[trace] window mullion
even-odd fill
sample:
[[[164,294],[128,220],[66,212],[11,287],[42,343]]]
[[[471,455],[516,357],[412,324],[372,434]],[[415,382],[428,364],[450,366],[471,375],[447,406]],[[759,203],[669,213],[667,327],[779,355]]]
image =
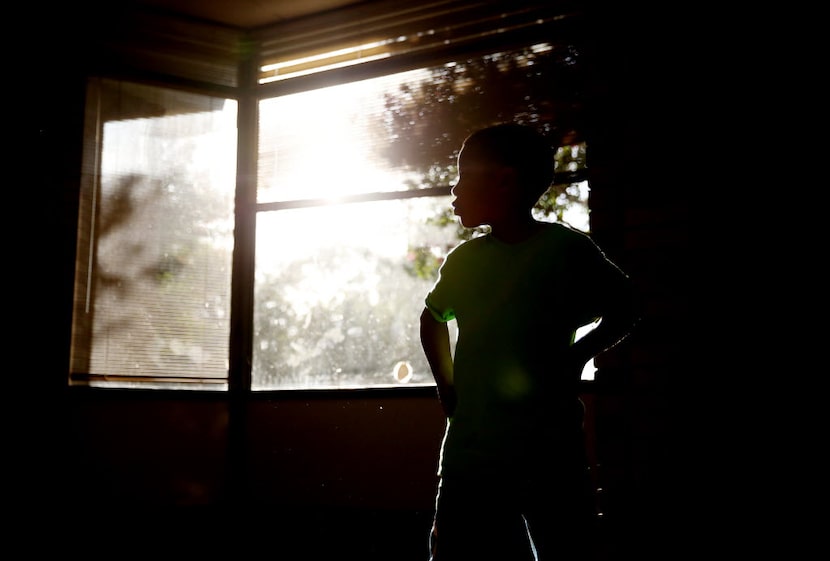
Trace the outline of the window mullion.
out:
[[[237,177],[235,207],[235,228],[232,281],[229,376],[229,388],[232,393],[247,392],[251,385],[251,375],[253,324],[253,296],[256,228],[256,198],[258,114],[258,101],[250,86],[239,96],[237,158]],[[248,84],[256,66],[256,61],[252,59],[240,64],[241,82]]]

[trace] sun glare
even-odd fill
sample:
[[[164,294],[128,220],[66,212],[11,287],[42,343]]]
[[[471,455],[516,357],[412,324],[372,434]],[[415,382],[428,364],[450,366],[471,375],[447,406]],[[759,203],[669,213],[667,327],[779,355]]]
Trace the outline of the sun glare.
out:
[[[359,64],[390,57],[390,44],[405,40],[405,36],[397,38],[371,42],[310,56],[265,65],[261,67],[260,71],[271,75],[260,79],[260,83],[266,83],[320,72],[337,68]]]
[[[414,71],[394,76],[368,80],[266,100],[261,103],[260,127],[261,131],[260,160],[266,163],[259,172],[258,201],[324,200],[330,204],[310,211],[279,211],[273,220],[265,220],[262,235],[271,240],[258,245],[258,252],[274,248],[264,256],[264,260],[289,260],[334,243],[368,247],[375,253],[404,255],[406,251],[405,228],[400,227],[408,218],[396,211],[402,204],[356,203],[340,204],[344,197],[358,194],[401,190],[407,177],[406,171],[392,168],[377,152],[378,140],[372,133],[373,118],[382,110],[383,93],[397,87],[402,81],[418,79],[424,71]],[[273,242],[291,239],[289,244]]]

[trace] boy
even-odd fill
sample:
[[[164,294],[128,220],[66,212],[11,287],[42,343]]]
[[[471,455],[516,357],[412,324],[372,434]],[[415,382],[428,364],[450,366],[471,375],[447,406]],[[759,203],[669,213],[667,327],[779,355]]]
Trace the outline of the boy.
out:
[[[587,558],[589,530],[594,520],[594,501],[584,446],[583,409],[578,393],[582,369],[590,359],[624,339],[637,321],[633,288],[627,276],[584,234],[563,225],[538,222],[532,216],[532,208],[553,180],[553,154],[549,143],[531,127],[503,123],[474,132],[464,142],[458,157],[459,179],[452,190],[454,211],[464,227],[489,226],[489,233],[458,245],[446,257],[437,281],[425,299],[420,331],[423,348],[437,385],[439,398],[448,420],[439,463],[440,480],[430,544],[432,561],[567,559],[580,549]],[[454,354],[450,350],[447,322],[457,319],[458,339]],[[575,329],[601,318],[598,327],[574,342]]]

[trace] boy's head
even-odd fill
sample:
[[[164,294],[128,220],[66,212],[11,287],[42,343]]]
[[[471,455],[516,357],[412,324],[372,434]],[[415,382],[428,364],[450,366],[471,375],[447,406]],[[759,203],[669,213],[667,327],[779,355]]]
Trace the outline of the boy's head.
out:
[[[523,191],[522,203],[531,207],[549,187],[553,179],[554,164],[552,148],[547,139],[531,127],[512,123],[503,123],[478,130],[467,137],[462,146],[463,159],[502,166],[513,169],[516,174],[516,187]]]

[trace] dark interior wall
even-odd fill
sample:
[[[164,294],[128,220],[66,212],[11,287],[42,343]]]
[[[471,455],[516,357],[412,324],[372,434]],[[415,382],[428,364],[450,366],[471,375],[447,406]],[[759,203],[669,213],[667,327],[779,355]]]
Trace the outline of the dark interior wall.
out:
[[[252,404],[248,416],[248,453],[245,480],[250,483],[247,492],[251,502],[309,506],[341,505],[358,508],[381,509],[426,510],[433,508],[438,452],[444,428],[444,418],[435,397],[375,396],[367,395],[327,399],[263,400]]]
[[[241,502],[252,505],[309,508],[343,507],[360,509],[429,510],[433,504],[438,451],[445,424],[439,406],[434,397],[370,396],[255,399],[246,405],[245,426],[231,428],[229,404],[223,396],[165,397],[142,392],[85,392],[69,399],[61,426],[65,439],[65,462],[73,467],[71,473],[63,473],[67,497],[84,504],[104,506],[114,504],[199,506]],[[230,448],[242,452],[231,458]]]
[[[129,504],[138,506],[210,504],[222,496],[228,470],[226,458],[228,449],[228,405],[219,400],[199,400],[165,399],[151,396],[119,393],[115,395],[74,396],[67,405],[64,426],[66,442],[66,463],[72,466],[73,477],[67,477],[63,483],[70,501],[91,507]]]

